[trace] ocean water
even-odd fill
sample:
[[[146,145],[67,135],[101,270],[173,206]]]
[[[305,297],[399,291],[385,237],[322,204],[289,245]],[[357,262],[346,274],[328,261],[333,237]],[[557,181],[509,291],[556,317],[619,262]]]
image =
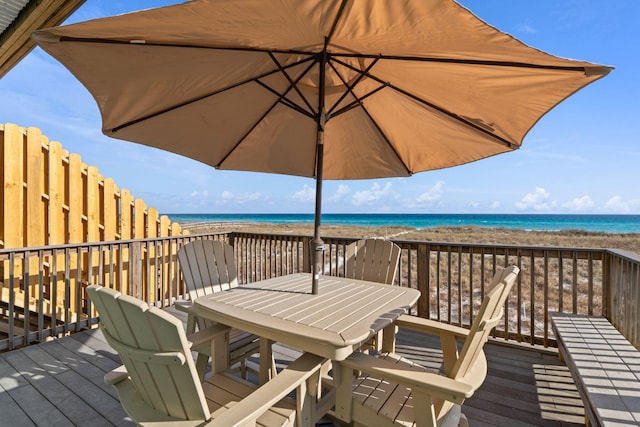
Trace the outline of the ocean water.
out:
[[[323,214],[321,224],[368,226],[384,227],[389,226],[413,227],[419,229],[442,226],[475,226],[493,228],[507,228],[512,229],[554,231],[561,230],[577,230],[616,233],[640,233],[640,215],[585,215],[563,214]],[[251,222],[274,223],[313,223],[314,219],[313,214],[167,214],[172,221],[182,223],[205,222]]]

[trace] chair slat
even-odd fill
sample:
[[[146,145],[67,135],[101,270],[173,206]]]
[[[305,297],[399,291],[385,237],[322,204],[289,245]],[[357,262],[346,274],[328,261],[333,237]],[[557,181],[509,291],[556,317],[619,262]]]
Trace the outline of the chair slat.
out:
[[[399,247],[392,242],[384,239],[363,239],[347,245],[345,253],[346,259],[346,276],[352,278],[371,281],[388,284],[392,284],[397,272],[401,251]]]

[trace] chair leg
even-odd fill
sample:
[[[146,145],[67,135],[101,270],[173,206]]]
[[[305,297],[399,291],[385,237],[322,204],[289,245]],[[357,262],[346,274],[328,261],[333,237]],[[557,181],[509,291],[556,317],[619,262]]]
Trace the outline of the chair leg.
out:
[[[200,353],[197,358],[196,365],[196,369],[200,379],[203,380],[205,375],[209,360],[208,356]]]
[[[271,379],[275,378],[277,375],[277,369],[274,354],[273,356],[273,352],[271,355]]]
[[[247,368],[246,359],[242,359],[240,362],[240,367],[241,377],[246,380],[247,378]]]

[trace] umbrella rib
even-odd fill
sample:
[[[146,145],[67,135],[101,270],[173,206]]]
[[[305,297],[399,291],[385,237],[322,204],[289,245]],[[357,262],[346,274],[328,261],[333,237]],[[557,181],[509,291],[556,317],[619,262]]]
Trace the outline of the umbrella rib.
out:
[[[390,86],[386,84],[381,84],[380,86],[365,95],[361,96],[355,100],[353,102],[330,114],[330,117],[335,117],[345,113],[357,107],[362,105],[362,101],[367,98],[373,95],[383,89]]]
[[[410,170],[402,159],[394,146],[391,141],[380,127],[376,121],[370,114],[364,105],[361,105],[361,107],[364,112],[378,131],[379,133],[384,139],[402,165],[406,168],[405,169],[409,175],[413,175],[413,171]]]
[[[285,95],[278,93],[277,91],[259,80],[255,82],[260,85],[272,93],[279,97],[279,98],[276,104],[279,102],[288,107],[310,118],[314,119],[317,117],[312,113],[311,113],[292,101],[286,98]],[[289,88],[287,92],[291,89]]]
[[[241,138],[239,138],[237,142],[224,156],[214,167],[219,168],[234,151],[259,124],[275,107],[280,101],[280,100],[274,102],[272,106],[268,109],[265,112],[250,128]]]
[[[331,40],[335,31],[337,27],[338,22],[340,19],[343,13],[345,8],[348,1],[349,0],[342,0],[338,11],[334,20],[331,28],[328,34],[325,38],[327,42]]]
[[[361,98],[357,98],[359,97],[353,92],[353,89],[362,79],[377,62],[379,58],[375,58],[369,65],[363,72],[359,73],[358,77],[351,83],[353,84],[348,84],[335,66],[332,61],[329,61],[329,65],[335,72],[347,89],[345,91],[341,96],[327,112],[329,117],[333,115],[332,113],[349,93],[353,95],[356,100],[349,105],[354,105],[359,103],[359,99],[362,99],[370,95],[370,93]],[[379,88],[372,92],[376,92],[381,88]],[[343,110],[347,107],[345,107],[340,110]]]
[[[394,85],[389,82],[386,82],[372,74],[367,72],[366,76],[381,84],[398,92],[418,102],[442,113],[467,126],[471,127],[480,132],[490,136],[502,144],[512,149],[518,149],[517,145],[477,124],[446,109],[430,102]],[[347,67],[359,72],[363,72],[349,64],[334,58],[335,61]]]
[[[312,62],[310,66],[297,78],[295,82],[291,79],[291,77],[282,66],[274,55],[270,51],[269,55],[278,68],[285,77],[289,83],[291,89],[292,87],[304,102],[308,108],[308,111],[313,112],[313,107],[300,90],[296,84],[301,80],[302,76],[306,75],[312,68],[315,65],[316,61]],[[299,105],[293,102],[287,99],[292,104],[302,109]]]
[[[111,129],[110,133],[115,133],[123,129],[143,121],[157,117],[168,112],[176,110],[188,105],[198,102],[202,100],[222,93],[229,90],[236,88],[253,81],[264,87],[268,87],[258,80],[264,78],[287,69],[309,61],[314,61],[312,56],[285,66],[280,69],[272,70],[256,77],[250,78],[229,86],[222,88],[218,90],[168,107],[162,110],[140,117],[136,119],[120,125]],[[279,97],[281,95],[276,92]],[[313,66],[313,62],[310,66]]]
[[[235,150],[258,125],[275,107],[279,102],[313,119],[316,119],[314,115],[305,110],[300,106],[285,98],[286,95],[297,83],[313,66],[316,62],[312,62],[309,66],[296,80],[292,82],[288,89],[282,94],[280,94],[274,89],[259,80],[255,80],[257,84],[261,85],[266,89],[275,94],[278,98],[269,109],[268,108],[265,112],[237,142],[218,163],[215,167],[218,169]],[[306,59],[299,62],[302,63],[310,59]],[[282,66],[281,69],[285,69]]]
[[[351,93],[354,97],[355,101],[342,108],[333,114],[329,114],[328,118],[342,114],[358,106],[360,106],[371,122],[394,153],[396,157],[405,168],[405,169],[410,176],[412,172],[404,162],[395,148],[391,141],[384,132],[362,103],[361,101],[388,86],[383,83],[379,87],[363,96],[359,98],[353,91],[353,89],[362,78],[369,73],[379,58],[376,58],[365,70],[361,72],[351,85],[348,84],[332,62],[329,60],[329,65],[335,72],[346,88],[346,91],[334,105],[332,109],[334,108],[346,97],[347,93]]]
[[[267,53],[274,52],[272,53],[292,54],[312,56],[317,52],[307,50],[297,49],[288,49],[266,48],[253,47],[233,46],[212,46],[202,45],[154,42],[150,42],[142,39],[120,40],[100,38],[61,36],[57,39],[60,42],[94,43],[99,44],[141,45],[141,46],[164,47],[190,48],[197,49],[219,50],[224,51],[239,51],[248,52]]]
[[[307,68],[296,80],[291,80],[289,76],[283,70],[283,74],[285,74],[290,85],[284,93],[280,93],[260,80],[256,80],[256,83],[264,87],[264,88],[278,96],[278,101],[287,106],[313,119],[317,119],[313,112],[313,107],[309,104],[304,96],[299,91],[297,84],[309,71],[316,63],[314,60]],[[293,87],[305,101],[311,111],[307,111],[301,106],[286,97],[287,94]],[[280,68],[284,70],[285,66]],[[276,65],[279,65],[276,60]]]
[[[348,53],[332,53],[333,57],[357,58],[370,59],[378,58],[388,60],[427,62],[446,63],[450,63],[468,65],[481,65],[503,67],[511,67],[526,68],[541,69],[565,71],[586,72],[586,66],[563,66],[540,64],[536,64],[512,61],[475,60],[471,59],[442,58],[428,57],[405,56],[397,55],[370,54]]]

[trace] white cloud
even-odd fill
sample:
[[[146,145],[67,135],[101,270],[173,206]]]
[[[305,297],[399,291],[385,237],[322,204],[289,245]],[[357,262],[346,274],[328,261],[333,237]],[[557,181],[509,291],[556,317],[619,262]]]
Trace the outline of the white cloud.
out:
[[[199,191],[195,190],[191,192],[190,195],[193,198],[207,198],[208,196],[208,192],[207,190]]]
[[[622,198],[619,196],[612,196],[605,204],[605,209],[610,210],[614,210],[618,209],[621,204],[622,206]]]
[[[520,210],[550,211],[556,204],[556,201],[549,200],[551,194],[543,188],[537,187],[533,193],[529,193],[526,195],[519,201],[515,203],[515,207]]]
[[[416,202],[420,203],[431,202],[436,201],[441,199],[444,191],[443,189],[445,182],[441,180],[437,182],[425,192],[421,194],[417,197]]]
[[[523,24],[519,26],[518,30],[521,32],[532,34],[536,33],[537,32],[535,28],[527,24]]]
[[[499,201],[495,201],[490,204],[490,209],[494,209],[492,210],[499,209],[501,207],[501,203]]]
[[[356,206],[371,205],[385,198],[387,198],[393,195],[392,189],[392,185],[389,181],[383,188],[378,183],[374,183],[369,190],[360,191],[355,193],[352,198],[352,204]]]
[[[578,198],[574,198],[570,201],[563,204],[563,207],[567,208],[571,210],[578,211],[586,210],[594,207],[595,204],[589,195],[585,195]]]
[[[315,199],[315,189],[305,184],[302,189],[302,190],[295,192],[292,197],[295,200],[303,201],[305,202],[314,201]]]
[[[336,191],[329,199],[329,201],[333,202],[337,202],[342,200],[346,195],[350,193],[350,188],[346,185],[341,184]]]
[[[604,210],[612,212],[622,213],[626,214],[635,213],[640,213],[640,199],[632,199],[627,201],[623,200],[621,196],[616,196],[611,197],[605,204]]]
[[[247,193],[235,194],[227,190],[226,190],[221,193],[220,198],[216,202],[216,204],[221,205],[231,204],[238,205],[242,205],[254,201],[259,200],[263,197],[261,193],[257,192],[251,193]]]

